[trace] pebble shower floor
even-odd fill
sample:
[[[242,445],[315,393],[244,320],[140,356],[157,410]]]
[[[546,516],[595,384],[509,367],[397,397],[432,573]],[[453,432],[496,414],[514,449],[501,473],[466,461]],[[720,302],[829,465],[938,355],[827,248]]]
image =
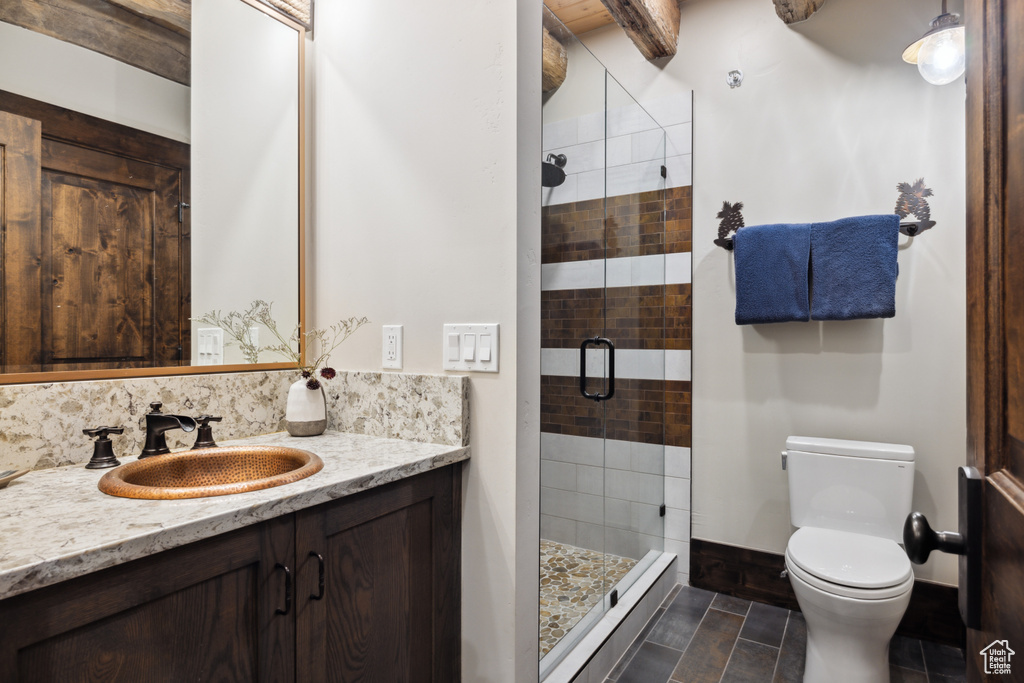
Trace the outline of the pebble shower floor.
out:
[[[548,653],[583,616],[632,569],[638,560],[598,552],[541,539],[540,579],[540,658]]]

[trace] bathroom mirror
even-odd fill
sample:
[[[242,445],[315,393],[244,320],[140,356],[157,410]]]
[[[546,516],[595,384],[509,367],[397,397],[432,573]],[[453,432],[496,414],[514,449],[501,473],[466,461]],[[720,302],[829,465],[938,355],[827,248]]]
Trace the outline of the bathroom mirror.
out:
[[[71,0],[57,5],[30,0],[13,0],[0,7],[0,253],[0,383],[175,374],[295,367],[295,360],[265,352],[244,354],[230,332],[210,322],[267,302],[275,331],[287,339],[301,329],[303,309],[304,26],[256,0],[151,1]],[[257,323],[233,330],[262,348],[278,343],[273,328]]]

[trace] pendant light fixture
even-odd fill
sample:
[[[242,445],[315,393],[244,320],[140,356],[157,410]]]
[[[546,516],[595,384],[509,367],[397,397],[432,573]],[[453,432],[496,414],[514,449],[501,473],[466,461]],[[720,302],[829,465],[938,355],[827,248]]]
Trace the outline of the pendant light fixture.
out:
[[[942,0],[942,13],[932,20],[929,31],[920,39],[905,49],[902,57],[905,62],[917,65],[921,76],[930,83],[936,85],[943,85],[953,82],[965,72],[965,28],[960,22],[960,14],[946,12],[946,0]]]

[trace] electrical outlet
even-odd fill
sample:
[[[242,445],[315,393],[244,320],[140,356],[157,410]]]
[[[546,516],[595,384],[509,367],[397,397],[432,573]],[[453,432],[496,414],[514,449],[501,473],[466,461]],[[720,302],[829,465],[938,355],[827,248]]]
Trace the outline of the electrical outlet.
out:
[[[403,364],[403,326],[399,325],[384,325],[383,330],[382,357],[382,367],[388,369],[401,369]]]

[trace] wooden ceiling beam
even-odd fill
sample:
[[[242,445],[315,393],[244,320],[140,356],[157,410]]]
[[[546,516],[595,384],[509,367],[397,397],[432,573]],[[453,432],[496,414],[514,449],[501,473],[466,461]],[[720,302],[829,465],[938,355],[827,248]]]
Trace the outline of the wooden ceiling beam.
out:
[[[677,50],[680,14],[678,0],[601,0],[618,25],[622,28],[646,59],[651,60],[674,55]]]
[[[184,36],[191,36],[191,0],[108,0],[110,4],[118,6],[141,17],[180,34]]]
[[[773,0],[778,17],[787,24],[792,24],[804,21],[814,14],[827,0]]]
[[[0,0],[0,20],[80,46],[184,85],[189,85],[191,73],[190,51],[191,39],[105,0]]]
[[[545,27],[543,34],[542,92],[547,93],[556,89],[564,82],[567,72],[567,52],[564,46],[549,33]]]

